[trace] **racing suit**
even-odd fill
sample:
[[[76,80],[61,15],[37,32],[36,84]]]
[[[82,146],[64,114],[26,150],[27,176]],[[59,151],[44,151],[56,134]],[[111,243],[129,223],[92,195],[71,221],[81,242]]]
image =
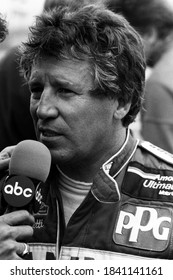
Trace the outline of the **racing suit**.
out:
[[[94,179],[92,187],[85,199],[74,213],[66,226],[63,212],[62,199],[58,187],[58,171],[56,166],[52,166],[50,174],[44,189],[43,199],[41,208],[35,216],[34,234],[29,243],[31,252],[27,257],[29,259],[49,259],[78,260],[89,259],[102,260],[117,259],[121,256],[139,258],[139,257],[173,259],[173,156],[148,142],[135,140],[129,132],[127,138],[122,148],[103,165]],[[0,181],[2,187],[4,178]],[[1,206],[1,215],[4,210]]]

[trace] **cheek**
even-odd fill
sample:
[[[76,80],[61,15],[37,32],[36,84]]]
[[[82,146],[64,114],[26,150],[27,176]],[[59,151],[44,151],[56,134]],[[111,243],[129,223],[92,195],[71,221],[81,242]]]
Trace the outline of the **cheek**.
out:
[[[31,98],[30,101],[30,113],[33,119],[37,118],[36,117],[36,113],[37,109],[38,106],[36,101],[35,103]]]
[[[38,120],[36,112],[37,110],[37,106],[32,103],[30,103],[30,113],[33,120],[34,126],[36,131],[37,120]]]
[[[111,116],[110,111],[107,112],[103,109],[98,108],[94,107],[96,108],[87,108],[82,112],[77,114],[76,118],[72,118],[73,120],[73,130],[84,143],[89,142],[96,138],[98,138],[107,131],[108,131],[111,126],[111,120],[112,120]]]

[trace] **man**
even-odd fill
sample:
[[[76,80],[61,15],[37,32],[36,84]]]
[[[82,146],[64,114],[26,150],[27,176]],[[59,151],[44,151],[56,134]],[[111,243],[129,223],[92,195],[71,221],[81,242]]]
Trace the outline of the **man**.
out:
[[[172,77],[173,67],[173,8],[170,1],[156,0],[124,0],[126,1],[118,0],[107,0],[108,5],[111,10],[122,14],[139,33],[141,34],[145,48],[145,54],[147,59],[147,63],[150,68],[150,74],[146,82],[145,99],[144,109],[141,114],[141,134],[144,139],[172,153],[173,153],[173,112],[172,108],[173,96],[173,81]]]
[[[36,24],[32,27],[28,42],[23,45],[21,64],[31,91],[31,100],[30,109],[33,119],[38,140],[47,146],[52,156],[52,168],[45,187],[46,196],[43,200],[44,206],[44,213],[39,211],[34,217],[25,210],[16,211],[11,213],[3,213],[1,204],[0,231],[0,259],[21,259],[27,250],[24,242],[28,243],[31,252],[24,258],[38,259],[115,259],[122,255],[150,257],[171,258],[172,246],[172,197],[165,194],[171,192],[170,182],[173,178],[173,157],[149,143],[139,141],[133,138],[128,128],[129,124],[134,120],[141,106],[143,94],[145,75],[145,62],[141,40],[138,34],[123,17],[96,5],[89,5],[82,8],[61,7],[38,17]],[[0,160],[0,166],[3,173],[9,162],[8,156],[12,153],[13,147],[4,150],[0,157],[8,158]],[[0,184],[2,189],[6,176],[3,175]]]
[[[1,98],[0,107],[0,135],[4,135],[0,139],[0,151],[7,146],[15,145],[19,142],[26,139],[36,139],[34,128],[31,116],[29,111],[30,95],[27,83],[26,84],[22,74],[20,73],[19,60],[20,55],[18,46],[9,49],[3,58],[0,62],[0,100]],[[80,0],[76,1],[70,0],[45,0],[43,10],[49,10],[57,6],[62,5],[67,5],[72,2],[76,6],[83,5],[88,2],[93,2],[97,0]]]

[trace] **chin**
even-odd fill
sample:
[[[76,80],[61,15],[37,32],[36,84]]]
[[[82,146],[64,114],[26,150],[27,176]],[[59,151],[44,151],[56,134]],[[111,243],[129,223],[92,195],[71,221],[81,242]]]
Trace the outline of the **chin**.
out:
[[[72,159],[72,155],[71,157],[67,151],[66,151],[49,149],[52,157],[52,163],[57,164],[64,164],[69,163]]]

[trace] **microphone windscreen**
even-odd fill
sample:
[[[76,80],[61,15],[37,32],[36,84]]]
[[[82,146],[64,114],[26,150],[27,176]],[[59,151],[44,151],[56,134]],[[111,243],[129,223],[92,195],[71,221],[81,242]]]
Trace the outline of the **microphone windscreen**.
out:
[[[46,146],[40,142],[33,140],[24,140],[17,144],[12,154],[9,166],[9,175],[21,175],[35,179],[39,180],[40,181],[45,182],[49,174],[51,163],[51,156],[50,152]]]

